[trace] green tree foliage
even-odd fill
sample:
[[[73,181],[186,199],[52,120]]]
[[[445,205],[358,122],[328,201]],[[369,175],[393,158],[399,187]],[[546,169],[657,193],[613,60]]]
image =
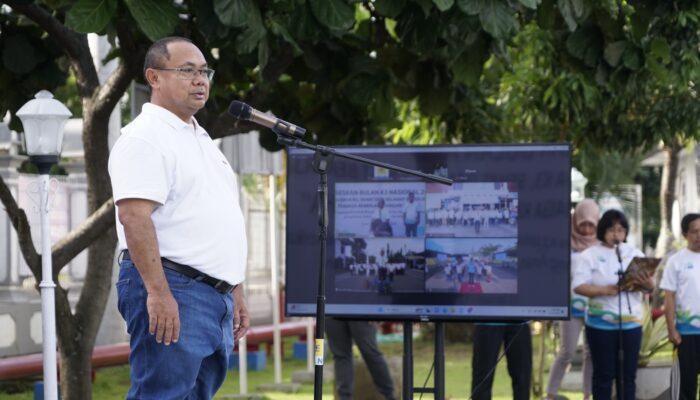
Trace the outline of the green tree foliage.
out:
[[[277,1],[228,0],[186,1],[178,5],[165,0],[133,1],[108,0],[44,1],[67,26],[78,32],[99,32],[115,38],[120,19],[134,28],[134,40],[148,41],[171,34],[186,35],[211,52],[210,62],[218,72],[208,109],[199,116],[217,137],[240,131],[224,113],[230,99],[237,98],[307,126],[321,143],[417,142],[421,143],[542,140],[567,140],[625,149],[654,145],[673,130],[682,135],[696,132],[698,107],[692,82],[697,81],[699,58],[697,52],[698,5],[691,1],[544,0],[540,1],[475,0]],[[44,79],[34,84],[23,82],[22,90],[2,99],[0,112],[15,109],[40,86],[55,88],[66,78],[66,62],[61,65],[58,48],[34,26],[20,23],[18,15],[3,13],[3,51],[7,77],[0,84],[16,85],[18,79]],[[53,74],[36,74],[38,68],[49,68]],[[273,147],[271,136],[262,135],[266,145]]]
[[[698,39],[700,10],[696,1],[605,1],[589,2],[573,1],[544,1],[537,11],[537,17],[526,26],[515,39],[515,45],[510,52],[512,63],[505,66],[497,99],[504,109],[503,128],[509,132],[527,131],[546,140],[560,139],[623,151],[636,151],[653,147],[661,141],[676,137],[692,138],[697,137],[700,109],[694,86],[700,74],[700,55],[698,51]]]
[[[80,0],[74,1],[44,1],[42,5],[67,27],[78,33],[95,32],[108,35],[113,40],[125,26],[131,27],[133,41],[146,42],[171,34],[187,35],[203,48],[211,50],[210,61],[217,72],[211,100],[199,117],[216,137],[238,132],[225,112],[230,100],[237,98],[306,126],[321,143],[356,143],[385,142],[385,132],[401,128],[408,109],[429,120],[423,124],[423,131],[439,127],[447,136],[429,142],[454,140],[454,130],[469,131],[468,138],[479,139],[481,129],[493,130],[490,112],[478,87],[486,61],[496,52],[504,54],[505,45],[517,33],[526,14],[532,14],[537,1],[421,0],[383,0],[360,2],[340,0],[276,1],[229,0],[187,1],[178,4],[165,0],[133,1],[107,0]],[[8,52],[43,55],[44,48],[54,50],[49,60],[60,75],[43,87],[51,90],[61,85],[66,78],[68,64],[63,61],[51,35],[40,37],[41,30],[30,24],[25,24],[34,29],[37,42],[30,53],[22,43],[6,48]],[[14,110],[35,91],[28,84],[15,100],[5,99],[1,111]],[[35,64],[13,54],[5,58],[21,65],[26,76],[37,76]],[[21,17],[14,13],[3,13],[3,18],[18,26]],[[0,86],[17,84],[15,76],[0,82]],[[271,136],[264,136],[265,144],[272,147]],[[118,48],[111,56],[122,57]]]
[[[26,19],[19,15],[2,12],[0,16],[0,55],[2,59],[2,67],[0,71],[0,115],[4,116],[8,110],[13,112],[17,110],[38,92],[43,89],[54,90],[68,78],[67,66],[58,64],[62,53],[53,40],[44,35],[44,31],[35,25],[27,23]],[[16,129],[20,128],[19,121],[13,120],[12,128]]]

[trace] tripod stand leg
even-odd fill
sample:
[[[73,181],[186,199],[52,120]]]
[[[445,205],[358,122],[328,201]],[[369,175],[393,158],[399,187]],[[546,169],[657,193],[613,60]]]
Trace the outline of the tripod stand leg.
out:
[[[446,397],[444,391],[445,385],[445,372],[444,341],[444,322],[435,322],[435,348],[434,361],[435,365],[434,388],[434,398],[437,400],[442,400]]]

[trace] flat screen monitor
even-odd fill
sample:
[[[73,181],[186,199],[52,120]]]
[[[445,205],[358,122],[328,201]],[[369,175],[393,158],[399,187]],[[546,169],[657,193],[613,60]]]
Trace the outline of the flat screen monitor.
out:
[[[452,186],[425,181],[417,177],[335,156],[328,174],[328,196],[329,220],[326,254],[326,316],[384,320],[492,320],[565,319],[569,317],[570,271],[570,224],[571,160],[569,144],[535,144],[531,145],[494,145],[339,147],[338,151],[453,179]],[[289,316],[315,316],[320,261],[318,176],[313,170],[313,151],[291,148],[288,152],[285,312]]]

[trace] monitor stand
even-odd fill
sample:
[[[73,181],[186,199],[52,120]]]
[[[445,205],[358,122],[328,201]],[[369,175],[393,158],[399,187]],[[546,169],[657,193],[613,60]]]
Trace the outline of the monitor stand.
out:
[[[432,393],[435,400],[444,400],[445,396],[445,368],[444,345],[444,323],[440,321],[435,321],[434,356],[433,367],[430,369],[435,371],[433,384],[433,388],[423,387],[413,387],[413,336],[412,321],[404,321],[403,330],[404,337],[403,340],[404,353],[403,360],[403,386],[402,395],[404,400],[413,400],[413,393]]]

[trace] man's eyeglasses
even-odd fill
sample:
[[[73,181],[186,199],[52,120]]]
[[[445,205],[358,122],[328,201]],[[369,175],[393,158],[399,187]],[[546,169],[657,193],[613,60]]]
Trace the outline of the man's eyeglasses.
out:
[[[177,68],[152,68],[156,70],[171,71],[176,71],[178,78],[185,80],[191,80],[195,78],[199,75],[206,77],[210,81],[212,80],[215,72],[213,69],[205,68],[201,69],[197,69],[189,67],[181,67]]]

